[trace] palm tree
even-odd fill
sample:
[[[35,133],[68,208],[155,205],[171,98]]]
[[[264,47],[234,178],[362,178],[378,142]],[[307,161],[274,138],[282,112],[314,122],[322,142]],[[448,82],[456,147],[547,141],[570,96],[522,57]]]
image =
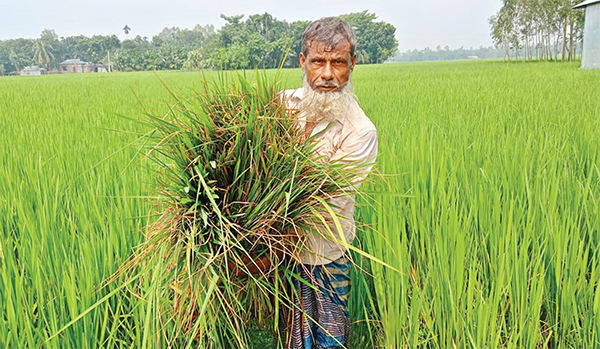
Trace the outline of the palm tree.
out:
[[[362,64],[366,64],[371,63],[371,58],[368,52],[362,49],[358,50],[357,50],[356,54],[357,58],[357,63]]]
[[[9,60],[11,64],[14,68],[17,71],[21,70],[22,66],[21,66],[18,54],[17,54],[13,48],[11,48],[10,51],[9,56]]]
[[[54,58],[54,56],[51,52],[52,48],[51,44],[42,38],[34,40],[33,47],[34,58],[37,63],[41,66],[47,69],[49,68],[49,65]]]
[[[128,35],[131,29],[128,25],[125,25],[123,29],[123,30],[126,35],[127,39],[128,39]]]

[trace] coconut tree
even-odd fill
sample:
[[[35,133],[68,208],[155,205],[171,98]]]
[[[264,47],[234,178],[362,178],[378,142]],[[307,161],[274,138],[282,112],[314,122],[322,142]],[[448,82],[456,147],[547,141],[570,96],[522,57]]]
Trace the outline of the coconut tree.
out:
[[[369,53],[366,51],[362,49],[356,51],[357,61],[357,63],[362,64],[366,64],[371,63],[371,59]]]
[[[126,35],[126,36],[128,40],[128,35],[131,29],[128,25],[125,25],[123,28],[123,30]]]
[[[34,40],[33,45],[34,60],[41,66],[48,69],[50,64],[54,58],[52,51],[52,44],[42,38]]]

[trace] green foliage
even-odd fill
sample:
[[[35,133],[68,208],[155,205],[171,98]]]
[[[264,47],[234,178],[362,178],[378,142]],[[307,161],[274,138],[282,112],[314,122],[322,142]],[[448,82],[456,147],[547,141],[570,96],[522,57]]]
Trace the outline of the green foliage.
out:
[[[135,38],[126,40],[121,43],[122,49],[127,50],[136,50],[142,52],[148,51],[152,49],[153,47],[151,43],[148,39],[147,37],[142,37],[138,34]]]
[[[291,30],[291,25],[284,21],[278,20],[267,13],[252,15],[245,21],[241,21],[242,15],[229,17],[221,15],[228,22],[218,32],[218,44],[213,51],[210,65],[198,68],[235,69],[258,68],[276,68],[284,61],[292,43]]]
[[[35,39],[33,46],[34,55],[34,59],[38,64],[39,66],[47,69],[50,63],[54,60],[54,56],[51,52],[52,48],[51,44],[47,42],[42,39]]]
[[[151,43],[156,48],[166,48],[187,52],[201,48],[205,46],[217,36],[212,25],[203,26],[197,25],[192,30],[186,29],[180,29],[176,27],[169,28],[165,28],[157,35],[153,37]]]
[[[182,68],[186,58],[186,53],[182,50],[170,48],[160,48],[158,49],[151,49],[143,51],[136,49],[126,49],[118,50],[114,55],[112,61],[113,67],[118,70],[123,71],[161,70],[167,70],[180,69]]]
[[[57,63],[55,57],[55,53],[59,44],[58,37],[53,30],[44,29],[41,34],[39,39],[34,40],[33,44],[33,48],[34,60],[39,66],[49,70],[49,69],[57,67]]]
[[[212,66],[211,53],[209,50],[203,49],[199,49],[197,50],[193,50],[187,53],[187,58],[183,64],[183,70],[198,70],[203,68]]]
[[[504,50],[492,47],[487,47],[471,48],[467,49],[463,47],[452,49],[446,45],[443,49],[440,45],[433,49],[427,47],[421,50],[414,49],[399,53],[391,61],[398,62],[433,61],[454,60],[479,59],[502,59],[504,56]]]
[[[18,39],[14,39],[2,41],[0,43],[0,64],[4,65],[4,70],[8,73],[18,71],[29,65],[34,65],[33,52],[33,40],[20,38]]]
[[[227,23],[217,31],[210,25],[203,26],[197,25],[192,29],[181,29],[177,27],[165,28],[151,39],[138,35],[131,39],[128,35],[132,29],[126,25],[123,29],[128,38],[121,42],[116,35],[105,36],[95,35],[90,38],[82,35],[59,38],[54,31],[45,29],[37,41],[23,39],[0,41],[0,63],[4,66],[3,71],[10,73],[18,71],[28,65],[38,64],[49,69],[57,69],[59,63],[67,59],[79,59],[85,62],[109,64],[109,54],[112,69],[124,71],[161,70],[192,70],[211,69],[224,70],[233,69],[276,68],[284,64],[285,67],[298,67],[302,34],[309,21],[298,21],[290,23],[276,19],[268,13],[251,15],[243,21],[244,15],[230,16],[220,15]],[[359,63],[381,63],[393,55],[397,48],[397,42],[394,36],[396,30],[391,24],[383,22],[374,22],[376,16],[366,11],[340,16],[349,20],[357,32],[359,49]]]
[[[60,58],[58,63],[68,59],[79,59],[86,62],[100,62],[104,60],[108,52],[115,52],[121,45],[121,43],[115,35],[107,36],[101,36],[97,35],[90,38],[82,35],[63,38],[58,45],[60,48],[57,54]]]
[[[370,13],[366,10],[359,13],[352,13],[338,17],[348,22],[353,28],[357,37],[357,55],[361,55],[359,62],[372,63],[382,63],[387,60],[395,54],[398,47],[398,43],[395,34],[396,28],[391,24],[384,22],[374,22],[377,17],[374,13]]]
[[[501,9],[488,20],[491,28],[491,37],[497,47],[503,47],[506,59],[514,58],[558,60],[560,55],[562,61],[576,59],[577,44],[582,41],[583,21],[584,13],[582,9],[572,9],[572,7],[582,1],[576,0],[541,0],[537,1],[521,0],[504,0]]]

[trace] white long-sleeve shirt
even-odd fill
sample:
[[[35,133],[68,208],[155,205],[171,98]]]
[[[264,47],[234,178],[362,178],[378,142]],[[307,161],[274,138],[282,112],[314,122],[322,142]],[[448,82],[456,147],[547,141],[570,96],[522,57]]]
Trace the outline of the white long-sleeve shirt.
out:
[[[330,123],[324,122],[316,124],[311,134],[318,142],[316,152],[318,157],[322,157],[323,161],[336,161],[345,162],[351,165],[361,165],[358,171],[361,177],[351,180],[357,189],[361,182],[371,169],[377,155],[378,138],[376,128],[360,107],[356,101],[352,100],[350,107],[343,117]],[[346,248],[328,238],[331,234],[325,226],[315,226],[320,234],[307,234],[305,246],[308,250],[301,254],[300,258],[303,264],[318,265],[327,264],[339,258],[346,252]],[[335,197],[329,200],[335,211],[340,214],[340,223],[347,243],[351,244],[355,237],[355,223],[354,219],[355,195],[348,194]],[[303,88],[282,91],[287,109],[298,109],[298,106],[304,95]],[[339,240],[338,233],[335,226],[330,226],[331,230]]]

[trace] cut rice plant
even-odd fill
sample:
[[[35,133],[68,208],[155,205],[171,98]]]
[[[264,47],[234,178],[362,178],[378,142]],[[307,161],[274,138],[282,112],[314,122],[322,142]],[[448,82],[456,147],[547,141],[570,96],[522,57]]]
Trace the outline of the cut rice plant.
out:
[[[154,128],[149,155],[157,164],[162,200],[155,205],[161,217],[147,229],[147,238],[139,250],[119,271],[139,278],[134,292],[147,301],[144,345],[191,346],[205,348],[248,348],[247,326],[251,320],[264,325],[272,324],[275,332],[280,309],[290,306],[290,281],[294,278],[293,267],[303,249],[304,235],[315,232],[315,225],[326,221],[334,225],[336,218],[327,200],[335,196],[349,194],[352,179],[358,176],[359,167],[350,167],[341,162],[325,162],[313,156],[317,141],[303,139],[303,130],[293,113],[286,111],[285,104],[278,95],[277,85],[259,72],[252,83],[240,74],[236,80],[224,76],[192,98],[178,98],[166,116],[150,116],[150,123]],[[332,239],[339,239],[336,232],[332,232]]]

